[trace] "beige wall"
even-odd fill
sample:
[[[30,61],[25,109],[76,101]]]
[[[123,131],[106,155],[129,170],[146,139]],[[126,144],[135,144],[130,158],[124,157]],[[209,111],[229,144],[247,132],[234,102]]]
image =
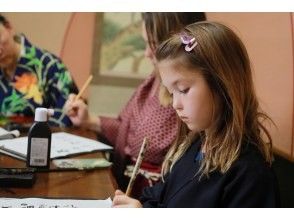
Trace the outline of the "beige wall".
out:
[[[291,155],[292,151],[293,121],[293,45],[291,21],[291,13],[208,13],[208,18],[211,20],[221,21],[234,29],[239,35],[244,42],[250,56],[254,73],[254,78],[256,90],[262,107],[265,112],[269,114],[276,124],[278,129],[271,127],[270,129],[273,136],[275,146],[284,154]]]
[[[3,13],[11,22],[16,32],[21,32],[25,34],[29,39],[33,43],[50,51],[56,54],[56,55],[60,55],[61,50],[63,43],[63,41],[67,26],[72,13]]]
[[[293,132],[293,45],[292,31],[291,13],[208,13],[208,19],[223,22],[234,29],[244,42],[248,50],[254,72],[254,79],[257,92],[263,110],[269,114],[277,125],[277,130],[273,127],[270,129],[274,139],[274,143],[277,148],[282,154],[294,157],[292,148]],[[71,71],[79,86],[83,84],[91,70],[91,63],[93,34],[95,13],[4,13],[13,23],[15,27],[18,31],[23,32],[30,38],[32,42],[57,54],[62,56],[64,61]],[[127,100],[131,93],[129,90],[123,98],[116,95],[107,99],[113,102],[121,103],[120,106],[114,105],[116,109],[109,109],[108,112],[117,113],[123,105],[119,100]],[[99,113],[99,106],[105,106],[103,99],[97,99],[96,92],[89,98]],[[103,94],[110,96],[108,92],[99,91]]]

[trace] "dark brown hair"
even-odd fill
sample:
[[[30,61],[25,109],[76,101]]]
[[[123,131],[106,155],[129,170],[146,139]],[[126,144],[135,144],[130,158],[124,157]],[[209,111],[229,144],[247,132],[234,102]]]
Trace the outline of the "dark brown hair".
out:
[[[8,22],[8,21],[1,13],[0,15],[0,24],[6,25]]]
[[[178,32],[181,29],[187,25],[200,21],[205,21],[206,17],[205,13],[201,12],[145,12],[147,13],[142,13],[142,17],[145,24],[148,39],[150,47],[155,51],[157,45],[158,45],[168,38],[173,34]]]

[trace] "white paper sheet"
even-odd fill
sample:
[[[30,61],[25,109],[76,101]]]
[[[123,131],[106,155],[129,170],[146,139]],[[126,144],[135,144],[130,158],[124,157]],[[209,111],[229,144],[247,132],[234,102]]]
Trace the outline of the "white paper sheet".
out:
[[[94,140],[63,132],[52,133],[51,154],[51,159],[76,154],[89,152],[103,150],[110,150],[113,148],[110,146]],[[17,138],[6,140],[0,140],[0,147],[2,154],[6,150],[11,152],[15,152],[26,157],[27,152],[27,148],[28,138],[26,137]]]
[[[87,200],[65,199],[54,199],[34,198],[0,198],[0,208],[111,208],[111,206],[112,202],[110,198],[103,200]]]

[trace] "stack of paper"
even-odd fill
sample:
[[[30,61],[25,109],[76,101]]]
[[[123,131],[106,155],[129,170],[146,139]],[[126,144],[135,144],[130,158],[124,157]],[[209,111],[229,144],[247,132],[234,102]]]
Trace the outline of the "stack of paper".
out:
[[[63,132],[52,133],[51,153],[50,157],[51,159],[63,157],[76,154],[87,153],[91,152],[98,151],[112,150],[112,147],[103,143],[90,139],[71,134]],[[27,149],[28,141],[28,137],[23,137],[19,138],[4,140],[0,140],[0,153],[2,153],[19,159],[26,160]]]

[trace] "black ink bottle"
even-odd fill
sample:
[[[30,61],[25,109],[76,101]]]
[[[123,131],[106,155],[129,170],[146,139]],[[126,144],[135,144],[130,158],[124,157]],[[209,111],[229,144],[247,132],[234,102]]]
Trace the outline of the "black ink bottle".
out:
[[[54,110],[50,109],[42,108],[36,108],[35,113],[35,121],[29,131],[28,136],[27,160],[27,167],[41,168],[48,169],[50,165],[51,140],[51,132],[50,128],[48,124],[48,117],[54,114]]]

